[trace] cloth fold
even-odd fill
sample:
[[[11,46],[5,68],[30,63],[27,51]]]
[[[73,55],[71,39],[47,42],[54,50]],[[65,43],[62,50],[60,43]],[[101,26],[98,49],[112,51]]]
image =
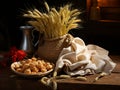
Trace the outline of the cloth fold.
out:
[[[97,73],[104,72],[108,74],[110,74],[115,67],[116,65],[108,55],[109,53],[109,51],[103,48],[96,45],[92,44],[85,45],[84,41],[80,38],[79,37],[75,37],[72,41],[70,46],[66,48],[62,48],[64,49],[62,50],[56,63],[55,71],[58,71],[60,69],[64,69],[65,73],[72,76],[77,75],[82,75],[93,74]]]

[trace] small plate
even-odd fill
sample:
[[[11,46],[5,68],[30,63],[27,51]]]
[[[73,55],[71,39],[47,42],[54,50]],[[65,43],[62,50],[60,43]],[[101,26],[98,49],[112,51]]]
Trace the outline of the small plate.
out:
[[[10,67],[11,67],[11,70],[16,74],[20,76],[32,78],[37,77],[42,77],[49,74],[54,70],[52,69],[51,69],[45,72],[39,72],[35,74],[27,74],[16,71],[14,67],[14,64],[21,63],[19,62],[13,62]]]

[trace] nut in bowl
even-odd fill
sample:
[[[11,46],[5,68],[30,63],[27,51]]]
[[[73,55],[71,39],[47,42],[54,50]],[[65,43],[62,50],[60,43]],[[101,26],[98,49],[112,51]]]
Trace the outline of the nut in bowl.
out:
[[[29,59],[25,59],[17,62],[13,62],[11,65],[11,70],[18,75],[28,77],[40,77],[50,74],[54,69],[54,64],[44,60],[37,58],[33,57]]]

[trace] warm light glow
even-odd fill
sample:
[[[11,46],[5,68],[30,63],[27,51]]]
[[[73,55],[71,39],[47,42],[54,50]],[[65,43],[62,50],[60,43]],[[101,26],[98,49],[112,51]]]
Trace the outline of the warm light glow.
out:
[[[108,2],[109,1],[109,3],[112,1],[109,0],[101,0],[97,0],[98,4],[98,6],[104,6],[108,5]]]
[[[98,4],[98,6],[102,6],[102,2],[104,1],[101,0],[97,0]]]
[[[119,6],[119,0],[97,0],[98,4],[98,6],[103,7],[114,7]]]

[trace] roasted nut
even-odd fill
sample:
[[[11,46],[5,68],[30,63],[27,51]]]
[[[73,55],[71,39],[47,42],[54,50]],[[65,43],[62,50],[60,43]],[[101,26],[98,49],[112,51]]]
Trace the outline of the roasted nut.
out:
[[[13,64],[13,68],[18,72],[24,73],[27,74],[36,74],[40,72],[44,73],[45,72],[49,71],[49,70],[53,69],[53,64],[52,64],[49,62],[45,61],[41,59],[38,59],[34,57],[31,58],[26,60],[26,59],[21,61],[17,63],[17,62]]]

